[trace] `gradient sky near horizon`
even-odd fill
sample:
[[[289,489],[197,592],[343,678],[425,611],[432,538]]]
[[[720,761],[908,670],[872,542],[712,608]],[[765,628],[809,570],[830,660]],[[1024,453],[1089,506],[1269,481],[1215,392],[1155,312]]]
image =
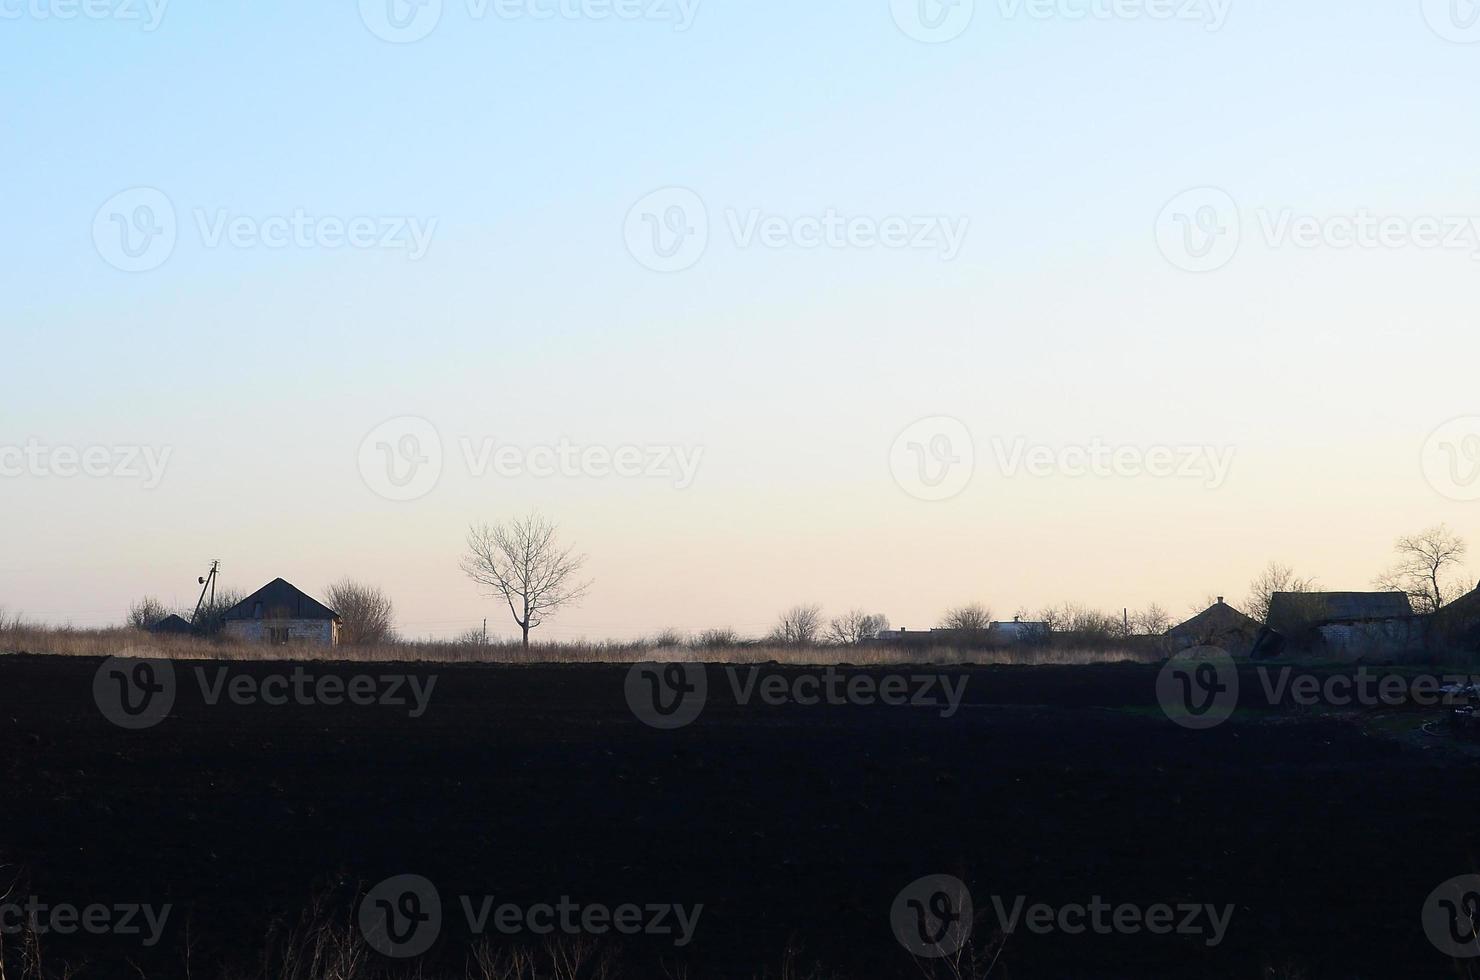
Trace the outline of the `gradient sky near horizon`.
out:
[[[1001,617],[1069,600],[1112,610],[1157,602],[1179,618],[1214,593],[1240,599],[1262,565],[1279,558],[1330,588],[1363,589],[1389,562],[1395,537],[1442,521],[1480,544],[1480,397],[1476,384],[1480,136],[1471,107],[1480,51],[1467,0],[1231,0],[1216,31],[1213,2],[985,0],[924,12],[972,20],[953,38],[925,44],[907,1],[700,2],[683,31],[647,0],[648,19],[621,20],[445,0],[431,33],[405,44],[380,38],[392,0],[319,4],[169,3],[154,30],[122,17],[145,4],[94,0],[108,16],[59,19],[69,0],[0,0],[0,147],[8,192],[0,248],[0,447],[151,447],[171,453],[157,488],[131,475],[67,476],[29,465],[0,476],[0,607],[54,623],[115,623],[142,593],[189,607],[209,560],[222,560],[222,583],[248,592],[279,575],[315,594],[344,574],[385,586],[406,635],[450,637],[482,622],[507,635],[507,615],[458,571],[466,526],[540,508],[589,559],[590,597],[543,628],[547,639],[612,638],[725,625],[760,635],[783,606],[863,607],[911,629],[932,626],[947,606],[980,600]],[[703,453],[691,486],[664,477],[472,473],[464,446],[549,447],[673,446]],[[1138,452],[1200,446],[1233,453],[1226,479],[1004,471],[998,449],[1097,445]],[[797,226],[831,213],[866,222],[966,222],[959,251],[749,241],[736,231],[754,214]],[[442,449],[439,479],[416,500],[388,500],[361,443],[400,418],[426,419]],[[317,221],[415,219],[432,229],[427,250],[258,244],[250,231],[298,213]],[[661,272],[631,235],[651,194],[680,187],[703,203],[708,246],[681,271]],[[1278,236],[1283,216],[1333,224],[1363,214],[1455,229],[1452,247],[1425,247],[1421,230],[1347,248]],[[157,267],[125,272],[107,233],[135,217],[141,187],[168,201],[177,238]],[[958,421],[975,448],[958,493],[938,501],[900,475],[895,439],[908,430],[926,467],[962,453],[932,418]],[[1168,256],[1166,243],[1212,228],[1237,252]],[[210,237],[221,217],[244,220],[240,243]],[[651,216],[665,234],[674,191]]]

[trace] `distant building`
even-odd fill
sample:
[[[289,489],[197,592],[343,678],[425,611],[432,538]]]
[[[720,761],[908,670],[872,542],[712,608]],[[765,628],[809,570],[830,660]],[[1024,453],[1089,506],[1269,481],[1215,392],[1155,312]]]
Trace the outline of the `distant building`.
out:
[[[1046,622],[1024,621],[1017,616],[1011,622],[999,621],[990,622],[990,630],[994,633],[1014,641],[1022,641],[1045,636],[1051,631],[1049,626]]]
[[[1344,657],[1387,656],[1413,651],[1423,646],[1425,635],[1424,617],[1415,616],[1408,596],[1400,592],[1326,592],[1296,593],[1278,592],[1271,597],[1267,626],[1278,638],[1301,647]]]
[[[1436,643],[1451,652],[1480,652],[1480,587],[1440,609],[1433,617],[1433,636]]]
[[[1200,646],[1216,647],[1236,656],[1245,656],[1252,652],[1261,628],[1260,623],[1225,602],[1221,595],[1214,604],[1186,621],[1171,628],[1165,635],[1165,642],[1172,653]]]
[[[279,577],[228,610],[223,616],[223,631],[229,637],[250,643],[277,644],[298,643],[329,646],[338,644],[341,620],[338,614]]]
[[[149,633],[168,635],[189,635],[195,632],[194,628],[189,621],[176,614],[171,614],[148,628]]]

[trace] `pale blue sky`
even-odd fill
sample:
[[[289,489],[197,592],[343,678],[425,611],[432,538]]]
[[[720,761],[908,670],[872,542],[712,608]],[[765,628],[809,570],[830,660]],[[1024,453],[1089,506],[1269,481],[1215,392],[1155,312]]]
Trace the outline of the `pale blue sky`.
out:
[[[190,582],[212,557],[243,590],[281,574],[312,592],[347,572],[384,584],[397,598],[407,633],[447,635],[497,613],[456,571],[463,527],[540,506],[591,556],[592,598],[548,627],[551,637],[606,636],[730,624],[757,633],[784,604],[865,605],[904,625],[927,627],[945,605],[981,598],[1000,614],[1070,598],[1112,608],[1157,601],[1178,614],[1211,592],[1240,596],[1257,567],[1278,556],[1334,587],[1364,588],[1398,534],[1443,520],[1474,537],[1478,506],[1436,493],[1419,464],[1429,432],[1455,416],[1476,415],[1476,261],[1465,250],[1298,248],[1257,240],[1255,211],[1480,216],[1479,143],[1470,98],[1480,74],[1480,46],[1441,38],[1418,1],[1233,2],[1221,31],[1191,21],[1037,18],[979,0],[970,28],[946,44],[917,43],[897,27],[888,2],[703,2],[686,32],[666,22],[472,18],[465,0],[446,0],[438,28],[415,44],[386,43],[367,29],[355,4],[170,3],[155,31],[118,20],[36,18],[65,0],[1,0],[0,54],[0,141],[8,198],[0,244],[0,310],[5,384],[0,445],[151,445],[173,452],[157,489],[123,477],[0,476],[0,606],[79,625],[115,621],[138,593],[192,601]],[[1217,490],[1179,480],[1004,477],[989,462],[994,435],[1037,443],[1232,446],[1235,468]],[[704,450],[693,487],[643,479],[473,477],[457,448],[462,437],[516,444],[671,444]],[[831,208],[850,216],[945,216],[970,222],[961,252],[948,262],[933,251],[738,247],[724,213],[816,216]],[[436,219],[426,256],[381,249],[205,247],[195,214],[224,211],[259,221],[278,215]],[[1157,216],[1179,191],[1223,187],[1245,213],[1244,245],[1229,266],[1200,276],[1177,269],[1157,251]],[[889,445],[910,422],[933,415],[959,418],[976,437],[977,471],[962,494],[939,504],[914,499],[890,478]],[[385,501],[365,486],[355,456],[367,431],[399,415],[430,419],[445,443],[444,475],[433,491],[412,502]],[[638,199],[669,185],[693,189],[709,208],[710,247],[692,269],[656,274],[627,252],[623,220]],[[178,215],[178,245],[159,268],[130,274],[108,265],[93,242],[94,215],[115,194],[138,186],[162,190]]]

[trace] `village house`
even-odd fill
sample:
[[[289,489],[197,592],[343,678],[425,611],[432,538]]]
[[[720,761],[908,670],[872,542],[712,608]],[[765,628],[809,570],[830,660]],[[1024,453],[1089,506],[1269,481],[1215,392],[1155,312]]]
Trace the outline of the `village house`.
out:
[[[1170,652],[1178,652],[1195,647],[1216,647],[1234,656],[1246,656],[1252,652],[1261,629],[1261,624],[1224,601],[1224,597],[1218,596],[1214,604],[1186,621],[1171,628],[1165,635],[1165,641]]]
[[[281,645],[291,643],[332,646],[339,642],[341,620],[338,614],[283,579],[278,578],[247,597],[227,611],[222,618],[225,635],[244,642]]]
[[[1443,649],[1457,653],[1480,653],[1480,586],[1472,591],[1441,608],[1433,618],[1431,641]]]
[[[1421,649],[1425,638],[1425,619],[1414,614],[1409,597],[1402,592],[1321,592],[1299,593],[1277,592],[1271,598],[1268,619],[1268,635],[1261,637],[1259,646],[1267,652],[1291,643],[1298,649],[1346,658],[1396,655]]]

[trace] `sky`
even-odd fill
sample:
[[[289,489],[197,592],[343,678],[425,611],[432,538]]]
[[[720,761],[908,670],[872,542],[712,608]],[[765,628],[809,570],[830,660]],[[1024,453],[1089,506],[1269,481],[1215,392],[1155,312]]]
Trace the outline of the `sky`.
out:
[[[1002,618],[1069,600],[1113,611],[1157,602],[1179,619],[1213,594],[1239,599],[1265,563],[1280,559],[1332,589],[1363,589],[1390,562],[1395,538],[1443,521],[1471,539],[1480,533],[1480,400],[1474,380],[1480,239],[1480,140],[1470,99],[1480,67],[1480,7],[1467,0],[851,0],[420,0],[291,4],[122,0],[0,0],[0,159],[8,193],[0,255],[0,607],[51,623],[113,624],[141,594],[193,606],[196,576],[219,558],[223,584],[248,592],[280,575],[314,595],[345,575],[384,587],[407,636],[451,637],[483,622],[503,636],[513,625],[458,569],[468,526],[540,510],[588,560],[589,597],[541,628],[547,640],[602,639],[725,626],[760,635],[783,607],[864,608],[910,629],[933,626],[947,607],[977,600]]]

